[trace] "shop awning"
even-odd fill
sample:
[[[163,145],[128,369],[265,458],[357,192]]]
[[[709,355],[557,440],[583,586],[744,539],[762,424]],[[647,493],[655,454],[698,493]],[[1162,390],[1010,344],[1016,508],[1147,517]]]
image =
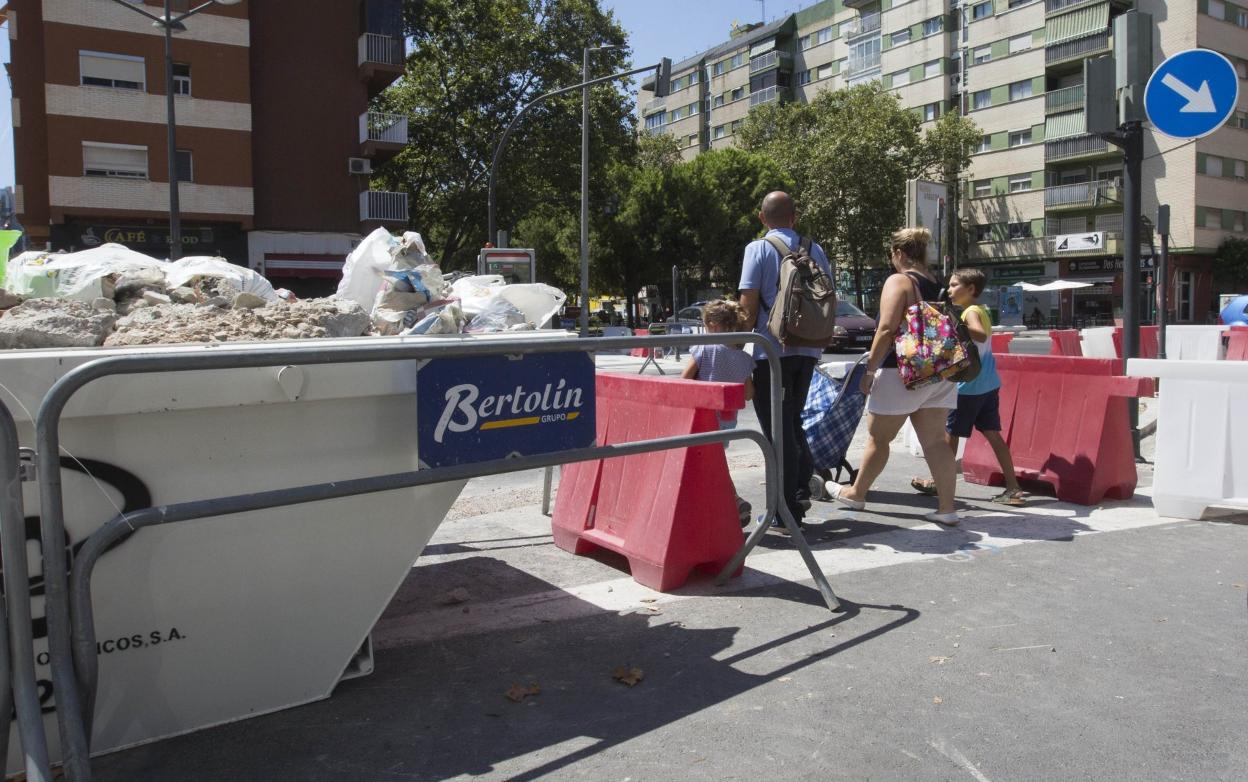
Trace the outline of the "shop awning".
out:
[[[1031,283],[1025,282],[1016,283],[1015,285],[1028,292],[1039,292],[1056,291],[1089,287],[1093,284],[1089,282],[1079,282],[1071,280],[1063,280],[1059,279],[1051,282],[1039,285]]]
[[[1105,31],[1109,25],[1109,2],[1081,8],[1071,12],[1051,17],[1046,22],[1046,45]]]
[[[1086,130],[1085,111],[1078,111],[1052,115],[1046,118],[1045,129],[1045,141],[1085,134]]]

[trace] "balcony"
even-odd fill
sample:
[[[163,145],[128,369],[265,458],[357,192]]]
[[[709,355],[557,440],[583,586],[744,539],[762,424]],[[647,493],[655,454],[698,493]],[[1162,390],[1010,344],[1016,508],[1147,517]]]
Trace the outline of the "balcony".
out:
[[[403,37],[369,33],[365,33],[358,39],[358,62],[360,77],[368,83],[370,97],[374,96],[402,75],[404,71],[406,58],[405,43]]]
[[[847,40],[878,33],[881,27],[881,15],[878,13],[865,14],[856,19],[850,21],[845,25],[844,33]]]
[[[1070,60],[1083,59],[1094,54],[1107,53],[1110,49],[1110,33],[1106,30],[1082,37],[1056,43],[1045,47],[1046,66],[1050,66]]]
[[[407,116],[374,112],[365,112],[359,116],[359,133],[362,155],[366,157],[388,159],[403,148],[409,142],[408,129],[408,120]]]
[[[1119,204],[1123,201],[1120,189],[1116,182],[1108,181],[1094,181],[1049,187],[1045,189],[1045,209],[1051,211],[1094,208]]]
[[[778,102],[780,94],[776,86],[771,86],[750,94],[749,101],[750,108],[765,104]]]
[[[375,191],[368,190],[360,193],[360,222],[376,221],[405,223],[409,221],[408,200],[408,193]]]
[[[972,260],[979,261],[1008,260],[1026,258],[1043,258],[1046,254],[1046,242],[1044,238],[1031,237],[1025,238],[979,242],[971,242],[969,255]]]
[[[758,57],[751,59],[749,64],[751,75],[763,72],[772,68],[783,67],[787,69],[791,68],[790,55],[786,52],[772,51]]]
[[[866,56],[858,57],[852,57],[847,61],[846,74],[846,79],[852,79],[864,76],[880,69],[880,55],[877,51]]]
[[[1045,100],[1046,115],[1081,109],[1084,107],[1084,85],[1075,85],[1046,93]]]
[[[665,104],[666,98],[654,98],[647,102],[642,109],[642,116],[645,117],[665,111]]]
[[[879,0],[843,0],[843,3],[846,8],[856,9],[860,9],[873,4]]]
[[[1117,153],[1117,146],[1111,149],[1109,143],[1098,136],[1088,134],[1050,141],[1045,143],[1045,162],[1091,157],[1099,157]]]
[[[1045,5],[1045,10],[1047,16],[1081,6],[1093,4],[1102,0],[1046,0]]]

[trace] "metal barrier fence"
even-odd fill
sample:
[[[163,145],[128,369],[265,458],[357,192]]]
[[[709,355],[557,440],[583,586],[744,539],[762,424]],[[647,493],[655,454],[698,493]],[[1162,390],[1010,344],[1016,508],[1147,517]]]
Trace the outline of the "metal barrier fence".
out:
[[[144,527],[320,501],[555,465],[744,440],[754,441],[763,453],[766,483],[766,512],[735,558],[715,579],[721,585],[756,546],[777,513],[789,531],[828,608],[839,611],[840,605],[785,503],[778,501],[783,469],[775,444],[754,430],[733,430],[678,436],[311,485],[160,506],[119,515],[92,533],[74,558],[72,584],[65,556],[45,556],[43,564],[50,663],[64,769],[71,782],[91,779],[89,758],[92,715],[98,671],[90,589],[93,566],[105,552]],[[750,332],[680,336],[460,342],[353,346],[297,347],[104,357],[77,367],[59,379],[46,394],[37,412],[35,427],[40,502],[40,534],[44,552],[59,551],[65,533],[60,461],[60,419],[74,393],[92,382],[108,376],[298,365],[315,365],[427,359],[582,352],[638,347],[690,347],[700,344],[760,344],[770,366],[771,432],[780,432],[782,394],[778,351],[767,338]],[[15,495],[6,479],[4,556],[6,595],[14,621],[8,623],[12,648],[21,652],[19,682],[33,684],[33,641],[29,613],[29,588],[25,577],[24,546],[10,545],[14,522],[20,525],[20,477]],[[35,697],[33,713],[39,724],[30,724],[30,691],[18,692],[19,724],[32,736],[27,751],[28,765],[46,764],[39,703]],[[0,449],[5,452],[4,470],[17,454],[17,438],[9,416],[7,429],[0,425]],[[24,618],[14,614],[14,603],[26,605]]]

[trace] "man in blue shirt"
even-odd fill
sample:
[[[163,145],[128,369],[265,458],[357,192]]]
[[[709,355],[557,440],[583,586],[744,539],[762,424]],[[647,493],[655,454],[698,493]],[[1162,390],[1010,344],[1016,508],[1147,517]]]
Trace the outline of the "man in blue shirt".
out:
[[[783,480],[781,497],[800,524],[810,504],[809,482],[813,474],[813,461],[802,430],[801,413],[805,405],[814,369],[823,353],[820,348],[783,348],[767,328],[769,313],[778,292],[781,256],[773,245],[764,238],[750,243],[745,250],[740,285],[740,303],[748,322],[754,322],[754,332],[767,336],[780,350],[781,383],[784,393],[781,424]],[[769,229],[766,236],[778,236],[792,249],[798,248],[800,236],[793,228],[797,218],[795,204],[787,192],[773,191],[763,199],[759,219]],[[771,438],[769,366],[760,347],[752,346],[756,365],[753,378],[755,390],[754,407],[764,434]],[[818,266],[831,277],[831,269],[826,254],[818,244],[811,244],[810,255]]]

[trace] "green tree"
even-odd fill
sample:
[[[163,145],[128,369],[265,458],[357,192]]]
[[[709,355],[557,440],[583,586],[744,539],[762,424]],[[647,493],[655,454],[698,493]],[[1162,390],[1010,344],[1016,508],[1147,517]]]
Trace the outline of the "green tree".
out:
[[[537,267],[537,279],[571,294],[579,290],[579,212],[569,208],[552,204],[541,204],[517,222],[512,242],[513,246],[532,248],[538,260]]]
[[[1213,264],[1214,285],[1223,292],[1231,292],[1244,289],[1248,284],[1248,238],[1230,237],[1223,241],[1215,254]]]
[[[378,173],[378,184],[409,192],[410,224],[423,234],[432,254],[450,268],[470,268],[480,245],[486,240],[486,192],[491,157],[503,129],[523,105],[547,92],[581,82],[582,47],[626,44],[625,32],[597,0],[405,0],[405,30],[412,44],[404,77],[375,101],[378,110],[407,115],[412,143]],[[511,228],[541,204],[575,210],[579,195],[580,97],[579,92],[544,101],[525,115],[503,154],[498,177],[499,227]],[[591,182],[601,181],[608,167],[633,148],[632,101],[612,85],[591,89]],[[592,74],[601,75],[624,69],[628,50],[618,49],[594,53]]]

